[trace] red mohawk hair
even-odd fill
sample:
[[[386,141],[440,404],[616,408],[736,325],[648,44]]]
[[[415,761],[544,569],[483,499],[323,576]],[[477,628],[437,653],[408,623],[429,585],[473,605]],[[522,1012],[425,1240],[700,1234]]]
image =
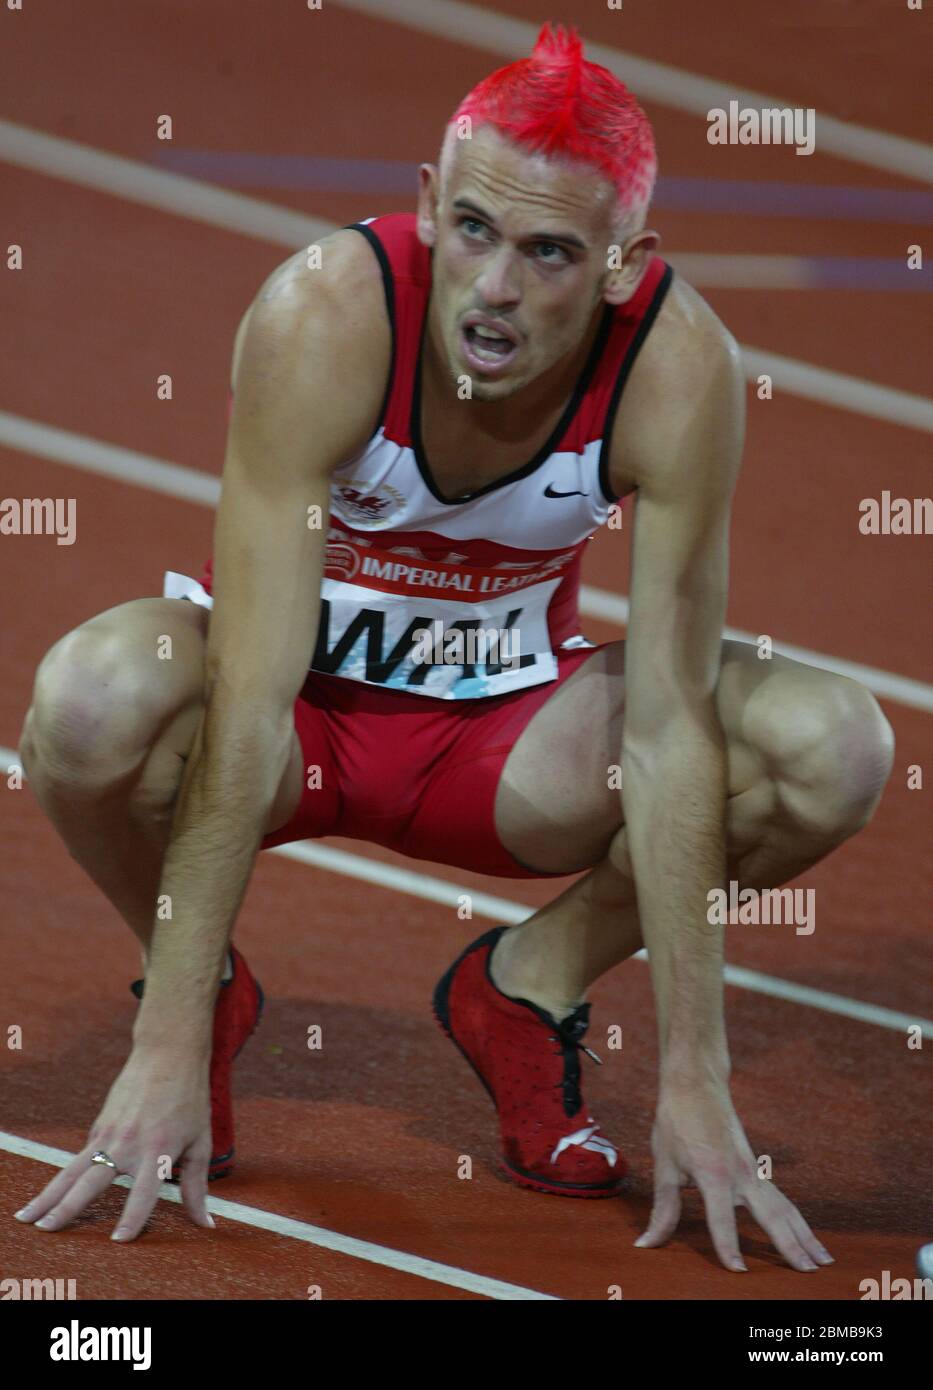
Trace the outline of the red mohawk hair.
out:
[[[618,211],[624,215],[643,211],[650,201],[658,166],[651,124],[625,84],[606,68],[585,60],[582,41],[574,27],[552,26],[549,21],[542,26],[531,56],[509,64],[484,79],[462,100],[447,128],[469,116],[471,132],[488,125],[525,150],[588,164],[599,170],[616,188]]]

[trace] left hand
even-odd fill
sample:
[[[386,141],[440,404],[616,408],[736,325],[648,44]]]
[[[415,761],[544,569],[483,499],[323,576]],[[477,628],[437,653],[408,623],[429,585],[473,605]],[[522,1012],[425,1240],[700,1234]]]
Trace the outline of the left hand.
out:
[[[754,1155],[733,1106],[726,1080],[705,1077],[674,1080],[662,1078],[652,1140],[655,1162],[654,1203],[647,1231],[634,1243],[642,1247],[662,1246],[674,1233],[681,1219],[681,1188],[692,1182],[699,1188],[704,1201],[707,1223],[717,1255],[728,1270],[746,1271],[739,1246],[735,1213],[736,1206],[747,1207],[791,1267],[808,1272],[833,1262],[793,1203],[771,1181],[760,1178]]]

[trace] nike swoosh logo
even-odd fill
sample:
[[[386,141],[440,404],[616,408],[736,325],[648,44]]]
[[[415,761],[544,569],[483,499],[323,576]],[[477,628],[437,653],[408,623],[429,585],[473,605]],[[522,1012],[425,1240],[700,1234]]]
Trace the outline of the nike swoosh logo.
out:
[[[573,496],[577,495],[587,497],[588,493],[577,491],[559,492],[553,489],[552,485],[548,484],[545,490],[544,495],[549,498],[559,498]]]

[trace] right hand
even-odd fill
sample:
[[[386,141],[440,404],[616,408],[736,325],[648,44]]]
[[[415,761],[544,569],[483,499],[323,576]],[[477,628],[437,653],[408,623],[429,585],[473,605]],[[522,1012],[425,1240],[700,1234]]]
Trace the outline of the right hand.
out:
[[[177,1162],[181,1168],[181,1193],[185,1209],[195,1224],[208,1227],[215,1225],[207,1210],[207,1179],[212,1147],[208,1059],[197,1063],[135,1047],[116,1080],[82,1150],[16,1217],[43,1230],[61,1230],[77,1217],[121,1172],[135,1179],[112,1238],[126,1243],[139,1235],[156,1204],[163,1179],[160,1175]],[[91,1164],[91,1156],[101,1149],[117,1164],[117,1172],[105,1164]]]

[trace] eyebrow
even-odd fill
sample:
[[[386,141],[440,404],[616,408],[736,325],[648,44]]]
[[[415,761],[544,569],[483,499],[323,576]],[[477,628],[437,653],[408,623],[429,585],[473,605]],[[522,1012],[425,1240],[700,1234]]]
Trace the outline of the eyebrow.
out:
[[[589,249],[586,243],[573,234],[561,232],[534,232],[525,239],[535,241],[561,243],[575,247],[580,250],[585,251]],[[452,204],[452,209],[467,211],[478,215],[481,219],[494,226],[495,222],[491,215],[465,197],[459,197]]]

